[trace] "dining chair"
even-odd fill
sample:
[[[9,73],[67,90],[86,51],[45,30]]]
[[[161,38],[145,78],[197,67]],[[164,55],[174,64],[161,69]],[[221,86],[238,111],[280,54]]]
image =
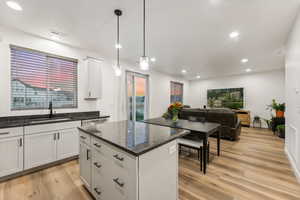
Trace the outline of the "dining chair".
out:
[[[202,140],[198,138],[186,136],[178,139],[179,150],[179,154],[181,154],[182,148],[182,147],[186,147],[188,148],[197,150],[198,155],[198,159],[200,162],[200,169],[202,172],[203,164],[203,140]],[[208,144],[207,159],[207,163],[209,163],[209,154],[210,150],[209,143]]]

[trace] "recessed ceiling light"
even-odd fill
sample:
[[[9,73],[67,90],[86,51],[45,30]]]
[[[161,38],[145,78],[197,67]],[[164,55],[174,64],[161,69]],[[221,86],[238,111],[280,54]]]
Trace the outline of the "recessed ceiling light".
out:
[[[20,4],[14,1],[6,1],[7,6],[12,9],[18,11],[22,11],[23,10]]]
[[[247,63],[249,60],[246,58],[245,58],[240,61],[243,63]]]
[[[117,49],[121,49],[122,47],[122,45],[118,43],[115,45],[116,50]]]
[[[249,68],[248,69],[247,67],[246,72],[251,72],[253,70]]]
[[[202,77],[199,75],[197,75],[196,78],[199,79]]]
[[[232,32],[229,34],[229,37],[233,39],[234,38],[235,38],[239,37],[240,33],[236,31]]]
[[[156,58],[154,57],[153,56],[150,60],[152,61],[150,62],[156,62]]]
[[[186,73],[188,72],[184,69],[180,72],[185,73]]]

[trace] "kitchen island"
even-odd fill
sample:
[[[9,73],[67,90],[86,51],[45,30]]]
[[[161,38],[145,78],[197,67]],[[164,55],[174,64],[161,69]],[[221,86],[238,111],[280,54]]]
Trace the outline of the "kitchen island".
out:
[[[87,124],[79,128],[80,134],[80,176],[85,186],[93,195],[96,199],[103,200],[174,200],[178,199],[178,161],[177,138],[187,135],[189,131],[147,124],[140,122],[125,121],[105,123],[95,121]]]

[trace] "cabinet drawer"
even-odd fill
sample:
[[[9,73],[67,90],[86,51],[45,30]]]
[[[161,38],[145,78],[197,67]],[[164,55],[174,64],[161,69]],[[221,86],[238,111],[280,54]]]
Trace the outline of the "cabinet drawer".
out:
[[[111,199],[125,200],[129,200],[136,199],[136,184],[137,184],[136,180],[136,176],[135,174],[131,174],[124,170],[120,170],[120,168],[116,166],[115,165],[112,169],[111,174],[111,179],[108,181],[110,181],[111,189],[110,193],[113,194],[113,198]]]
[[[101,175],[103,173],[104,169],[105,168],[109,165],[108,164],[106,160],[103,156],[103,155],[98,152],[94,150],[92,152],[92,167],[94,171],[98,171]]]
[[[81,125],[80,121],[73,121],[71,122],[67,122],[55,123],[39,125],[25,126],[25,135],[39,133],[52,131],[68,129],[72,128],[76,128],[80,126]]]
[[[103,156],[104,157],[110,158],[110,154],[111,155],[109,146],[106,144],[101,140],[97,138],[93,137],[92,136],[91,144],[94,150],[99,153],[99,155]]]
[[[102,200],[104,195],[104,175],[102,170],[98,168],[94,165],[95,162],[93,162],[93,167],[92,166],[93,171],[92,180],[92,192],[94,196],[97,200]]]
[[[91,145],[91,136],[88,134],[81,131],[79,133],[80,142],[82,142],[88,145]]]
[[[23,134],[23,127],[18,127],[14,128],[10,128],[0,129],[0,139],[2,138],[13,137],[18,136],[22,136]]]
[[[123,169],[129,172],[130,171],[135,171],[136,167],[136,158],[133,157],[124,152],[113,147],[110,147],[110,152],[109,150],[108,156],[111,158],[113,165],[117,166],[119,169]]]

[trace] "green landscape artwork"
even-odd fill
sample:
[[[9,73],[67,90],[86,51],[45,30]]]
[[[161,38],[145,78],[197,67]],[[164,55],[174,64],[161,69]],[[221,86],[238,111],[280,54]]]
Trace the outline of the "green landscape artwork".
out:
[[[214,108],[225,108],[236,109],[240,109],[244,107],[244,88],[227,88],[225,89],[213,89],[207,90],[207,103],[209,107]]]

